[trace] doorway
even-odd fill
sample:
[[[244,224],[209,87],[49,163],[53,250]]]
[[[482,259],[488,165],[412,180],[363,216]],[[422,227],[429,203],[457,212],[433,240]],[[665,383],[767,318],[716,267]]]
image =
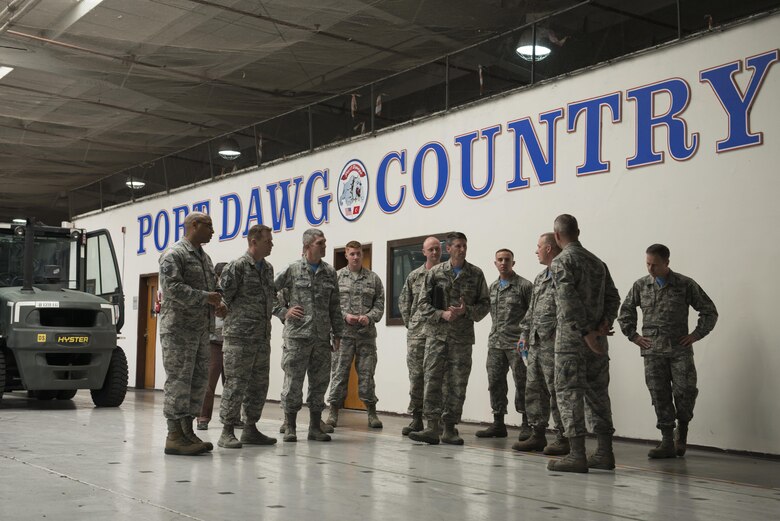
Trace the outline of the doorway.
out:
[[[157,321],[159,298],[159,275],[155,274],[141,275],[139,286],[138,309],[137,359],[136,370],[136,389],[154,389],[155,385]]]
[[[347,394],[343,407],[347,409],[366,410],[365,404],[359,399],[358,384],[358,378],[355,367],[355,360],[353,359],[350,370]],[[337,270],[346,267],[347,263],[345,256],[345,248],[336,248],[334,251],[333,267]],[[363,251],[362,265],[364,268],[371,269],[372,261],[372,248],[370,244],[362,244],[362,253]]]

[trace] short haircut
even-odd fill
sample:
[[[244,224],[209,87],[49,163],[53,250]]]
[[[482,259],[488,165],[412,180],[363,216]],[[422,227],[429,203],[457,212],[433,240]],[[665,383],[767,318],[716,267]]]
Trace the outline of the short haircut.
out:
[[[312,244],[316,237],[324,236],[324,234],[320,229],[311,228],[306,230],[303,234],[302,239],[304,249],[305,248]]]
[[[514,258],[514,254],[511,250],[506,248],[503,248],[498,250],[494,253],[497,257],[499,253],[504,252],[508,252],[511,256],[513,260]]]
[[[215,274],[219,277],[227,263],[225,262],[220,262],[216,264],[214,268]]]
[[[249,243],[253,239],[259,240],[262,232],[267,230],[271,234],[271,228],[265,225],[260,224],[256,224],[249,229],[247,233],[247,240]]]
[[[561,214],[554,220],[554,231],[558,233],[562,236],[573,240],[579,236],[579,230],[577,220],[574,216],[567,214]]]
[[[668,247],[662,244],[656,244],[653,244],[646,249],[646,254],[652,255],[656,255],[663,259],[668,261],[670,256],[670,251]]]
[[[450,246],[457,240],[462,240],[467,242],[467,236],[461,232],[449,232],[446,237],[446,246]]]
[[[345,252],[346,250],[347,249],[357,249],[362,250],[362,246],[360,242],[356,241],[352,240],[354,241],[349,241],[345,246]]]
[[[205,213],[197,211],[193,211],[186,216],[183,223],[186,229],[193,225],[198,219],[202,219],[209,216]]]
[[[553,232],[545,232],[540,237],[544,243],[550,246],[552,251],[560,252],[561,250],[556,241]]]

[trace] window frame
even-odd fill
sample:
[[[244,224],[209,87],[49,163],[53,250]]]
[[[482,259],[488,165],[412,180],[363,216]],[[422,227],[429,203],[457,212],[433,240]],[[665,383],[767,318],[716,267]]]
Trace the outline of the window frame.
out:
[[[428,237],[436,237],[442,242],[446,242],[446,237],[449,232],[443,232],[439,233],[431,233],[418,236],[387,241],[386,248],[386,291],[385,322],[386,326],[404,326],[403,318],[392,316],[394,295],[393,294],[393,289],[395,285],[393,260],[395,251],[400,247],[410,246],[418,244],[422,250],[422,245]],[[442,256],[446,253],[442,244]]]

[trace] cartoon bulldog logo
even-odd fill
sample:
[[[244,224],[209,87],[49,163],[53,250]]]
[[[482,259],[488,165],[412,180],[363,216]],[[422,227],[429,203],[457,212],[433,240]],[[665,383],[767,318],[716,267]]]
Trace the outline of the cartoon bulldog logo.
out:
[[[363,213],[368,195],[369,185],[367,173],[365,166],[360,160],[355,159],[348,162],[343,169],[339,177],[337,185],[338,203],[339,210],[343,218],[349,221],[356,221]]]

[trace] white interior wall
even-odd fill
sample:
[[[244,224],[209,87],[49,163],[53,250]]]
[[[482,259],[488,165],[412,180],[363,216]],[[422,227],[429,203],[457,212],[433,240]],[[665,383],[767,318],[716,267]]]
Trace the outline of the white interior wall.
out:
[[[240,256],[245,247],[243,239],[219,242],[218,235],[222,227],[219,195],[236,192],[246,206],[252,187],[262,186],[265,223],[271,220],[267,184],[328,168],[330,193],[335,193],[337,175],[349,160],[359,157],[368,169],[371,186],[365,213],[355,222],[345,221],[332,201],[329,222],[321,226],[328,239],[328,261],[332,260],[332,250],[352,239],[373,244],[373,269],[386,279],[386,241],[455,229],[469,235],[468,260],[483,269],[489,282],[496,278],[492,252],[506,246],[516,252],[516,271],[531,281],[540,268],[533,253],[538,235],[551,229],[554,216],[567,212],[579,217],[582,242],[608,264],[622,298],[634,280],[645,274],[644,248],[658,241],[671,247],[671,268],[695,278],[716,303],[721,317],[713,333],[695,346],[700,393],[689,439],[692,443],[731,449],[780,454],[780,416],[778,408],[780,353],[773,345],[774,296],[780,288],[774,275],[780,247],[768,231],[779,218],[777,166],[780,141],[780,67],[770,68],[751,112],[751,130],[763,132],[763,145],[718,154],[714,144],[727,136],[727,116],[709,86],[699,82],[699,71],[776,49],[780,16],[773,16],[531,89],[393,131],[174,194],[153,198],[76,220],[80,228],[109,228],[123,264],[127,314],[122,345],[126,349],[134,383],[137,313],[132,309],[140,274],[157,271],[158,254],[150,237],[146,239],[147,254],[138,256],[138,216],[209,199],[217,233],[206,249],[215,263]],[[530,116],[546,151],[546,134],[538,115],[573,102],[622,91],[622,122],[603,124],[603,159],[611,161],[611,171],[577,178],[575,168],[583,162],[583,120],[575,133],[566,133],[564,118],[557,123],[556,183],[539,187],[524,151],[524,176],[532,180],[529,189],[507,192],[514,162],[513,140],[506,123]],[[656,129],[656,150],[667,151],[665,163],[627,170],[625,160],[635,154],[635,104],[626,100],[625,90],[674,77],[684,78],[691,87],[691,102],[683,114],[691,132],[699,132],[699,149],[689,161],[678,162],[668,156],[665,129]],[[611,343],[611,392],[616,435],[652,439],[658,436],[638,350],[621,335],[617,327]],[[460,150],[453,137],[499,124],[503,126],[496,143],[496,181],[491,193],[480,199],[467,199],[460,190]],[[380,410],[406,412],[408,385],[404,328],[379,326],[379,362],[376,378]],[[411,187],[411,165],[420,146],[432,141],[442,142],[450,157],[450,179],[446,195],[439,205],[425,209],[414,203]],[[463,418],[488,422],[491,418],[484,365],[489,317],[477,325],[473,367]],[[392,150],[407,150],[407,174],[400,176],[396,165],[388,179],[388,193],[395,199],[402,185],[408,186],[405,203],[397,213],[385,215],[377,206],[375,177],[380,160]],[[300,255],[300,234],[309,227],[300,202],[294,228],[276,233],[271,261],[277,272]],[[282,380],[280,365],[281,324],[275,318],[269,397],[278,399]],[[479,187],[485,175],[485,149],[483,140],[474,145],[475,184]],[[435,166],[430,157],[426,160],[426,193],[433,194]],[[156,385],[160,389],[165,379],[158,347]],[[743,90],[750,78],[749,70],[736,76]],[[662,95],[655,113],[665,111]],[[124,248],[121,227],[127,227]]]

